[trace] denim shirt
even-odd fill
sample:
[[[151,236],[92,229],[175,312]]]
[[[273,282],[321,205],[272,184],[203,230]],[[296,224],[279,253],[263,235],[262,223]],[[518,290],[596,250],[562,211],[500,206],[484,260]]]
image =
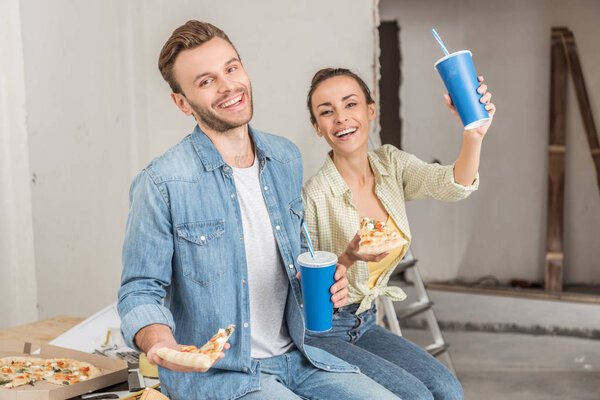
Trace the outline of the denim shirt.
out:
[[[260,388],[260,361],[250,358],[251,332],[248,280],[241,215],[232,170],[224,161],[210,139],[196,126],[194,132],[149,165],[134,178],[130,191],[130,207],[123,250],[123,268],[118,308],[122,321],[121,329],[127,344],[135,349],[134,337],[141,328],[151,324],[163,324],[171,327],[178,344],[203,345],[220,328],[233,324],[237,326],[229,342],[232,348],[206,373],[185,373],[159,368],[162,387],[172,399],[233,399]],[[302,162],[298,148],[287,139],[248,128],[255,145],[259,167],[260,183],[278,247],[290,283],[285,310],[286,323],[293,342],[314,366],[327,371],[354,372],[358,369],[320,349],[304,345],[304,324],[300,286],[297,277],[296,257],[305,249],[300,235],[304,214],[301,198]]]

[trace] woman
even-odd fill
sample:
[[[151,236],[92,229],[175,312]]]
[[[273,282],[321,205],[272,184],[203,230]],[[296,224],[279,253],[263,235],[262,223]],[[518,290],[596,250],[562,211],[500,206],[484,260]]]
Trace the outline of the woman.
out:
[[[349,292],[349,305],[342,307],[334,314],[332,331],[322,333],[308,333],[307,342],[360,367],[361,371],[405,400],[414,399],[463,399],[462,388],[455,376],[432,356],[411,342],[376,325],[374,298],[380,295],[387,295],[393,300],[402,300],[406,296],[400,288],[386,286],[394,267],[407,251],[411,237],[406,215],[404,201],[429,197],[447,201],[455,201],[465,198],[479,186],[477,174],[482,140],[490,126],[495,108],[481,76],[478,91],[490,115],[488,123],[478,128],[464,131],[462,148],[459,157],[453,165],[428,164],[390,145],[385,145],[371,152],[368,151],[369,122],[375,119],[376,106],[364,81],[349,70],[327,68],[317,72],[313,78],[307,100],[312,123],[318,135],[324,138],[331,147],[323,166],[317,174],[305,183],[303,190],[305,217],[315,248],[337,254],[340,262],[348,268]],[[384,221],[409,242],[401,248],[375,256],[359,255],[357,251],[360,237],[356,234],[361,216]],[[459,118],[447,93],[445,100],[453,115]]]

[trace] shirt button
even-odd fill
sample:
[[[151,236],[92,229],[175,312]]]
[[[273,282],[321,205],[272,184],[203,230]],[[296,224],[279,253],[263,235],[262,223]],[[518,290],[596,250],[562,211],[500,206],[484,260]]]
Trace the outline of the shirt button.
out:
[[[205,236],[201,236],[200,239],[200,240],[204,241],[205,240]]]
[[[231,198],[235,198],[235,194],[231,194]]]
[[[243,367],[242,369],[245,373],[246,371],[247,373],[248,369],[247,367]]]
[[[303,308],[303,304],[300,304],[300,307]]]
[[[226,165],[223,169],[226,171],[229,171],[229,167],[227,166]]]
[[[269,187],[265,185],[264,188],[265,191],[270,189],[269,188]]]
[[[245,279],[244,278],[242,282],[245,284],[247,283],[247,280]]]
[[[248,327],[248,323],[244,323],[243,325],[246,329]]]
[[[331,369],[331,367],[327,365],[326,367],[327,369]]]
[[[243,241],[243,237],[240,237],[239,240],[242,241]]]
[[[291,263],[289,266],[290,269],[293,269],[294,267],[293,263],[292,265]]]
[[[276,230],[280,230],[280,226],[278,224],[275,228]]]

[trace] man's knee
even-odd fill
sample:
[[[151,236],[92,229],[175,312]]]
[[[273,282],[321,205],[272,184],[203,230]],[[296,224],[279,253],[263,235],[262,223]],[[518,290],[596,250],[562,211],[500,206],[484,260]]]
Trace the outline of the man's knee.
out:
[[[365,375],[361,373],[362,374],[357,374],[351,379],[353,382],[348,382],[347,389],[343,395],[338,397],[350,400],[379,399],[377,400],[399,400],[400,398],[390,391]]]

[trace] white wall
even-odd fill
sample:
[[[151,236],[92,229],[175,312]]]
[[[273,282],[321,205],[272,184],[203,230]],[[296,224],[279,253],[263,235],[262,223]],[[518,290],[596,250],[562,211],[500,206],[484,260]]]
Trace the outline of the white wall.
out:
[[[438,158],[447,164],[454,161],[459,151],[462,138],[460,125],[450,115],[442,99],[443,85],[432,65],[443,55],[429,30],[434,26],[451,51],[472,49],[476,71],[485,77],[498,109],[497,116],[483,143],[480,189],[469,199],[457,204],[445,204],[431,200],[415,202],[408,205],[415,252],[426,280],[439,280],[459,278],[474,279],[491,273],[504,281],[513,277],[542,280],[544,276],[550,64],[550,31],[552,26],[567,26],[574,32],[597,126],[600,122],[600,75],[596,73],[600,64],[600,3],[595,1],[545,0],[486,2],[471,0],[433,0],[421,2],[402,0],[381,0],[380,6],[381,21],[397,19],[400,27],[403,81],[401,89],[404,149],[428,161]],[[567,128],[567,151],[565,197],[564,282],[600,283],[600,198],[593,167],[571,81],[569,81]]]
[[[37,290],[36,286],[30,182],[29,157],[25,107],[25,81],[23,71],[23,59],[19,2],[15,0],[8,0],[0,3],[0,54],[2,58],[0,64],[0,294],[2,299],[0,309],[0,329],[37,319]]]
[[[311,77],[318,68],[332,65],[352,67],[369,82],[374,82],[375,1],[353,0],[283,2],[275,0],[252,2],[238,0],[228,1],[117,1],[88,2],[63,0],[43,1],[21,0],[21,15],[30,171],[35,180],[31,187],[31,197],[40,318],[61,314],[87,316],[116,299],[121,269],[120,255],[127,212],[129,184],[134,175],[152,159],[176,143],[193,129],[193,120],[184,116],[170,101],[168,87],[157,70],[157,60],[160,49],[173,30],[190,19],[208,20],[227,32],[240,53],[253,83],[256,115],[251,124],[262,130],[286,136],[299,145],[304,156],[305,178],[315,173],[323,162],[327,146],[313,132],[308,121],[305,99]],[[18,201],[27,201],[27,193],[16,194]]]

